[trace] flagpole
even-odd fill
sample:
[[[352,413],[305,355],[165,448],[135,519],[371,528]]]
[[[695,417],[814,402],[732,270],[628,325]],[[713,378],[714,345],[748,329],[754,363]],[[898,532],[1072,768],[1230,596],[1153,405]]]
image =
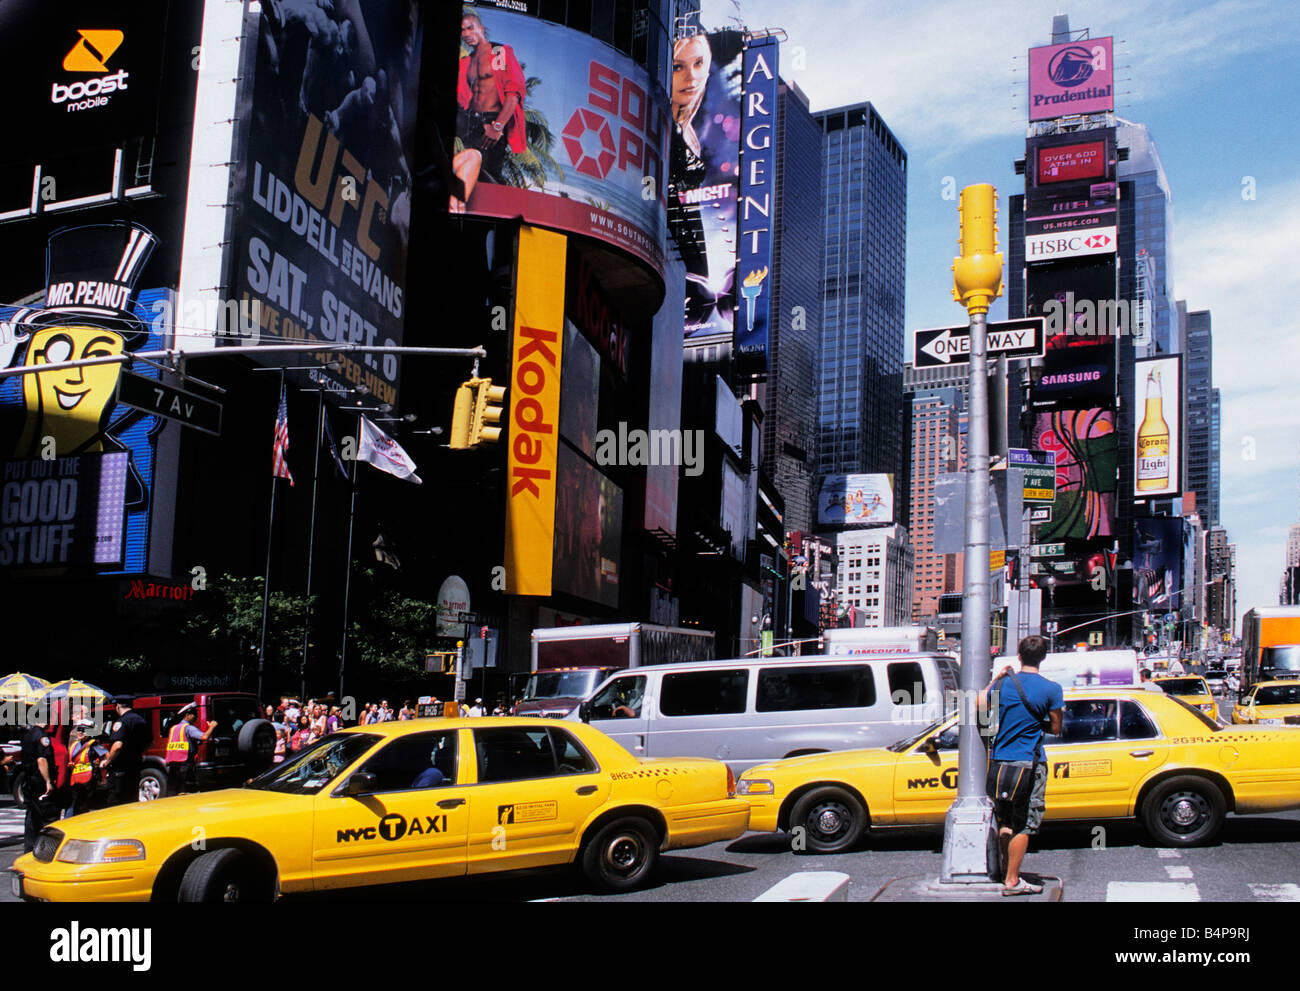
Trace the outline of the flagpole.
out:
[[[313,470],[313,481],[305,598],[303,648],[300,669],[300,697],[305,700],[307,696],[306,673],[308,658],[311,610],[311,595],[316,515],[320,449],[323,443],[324,419],[323,388],[318,393],[318,428]]]
[[[359,456],[361,426],[359,417],[357,446],[352,461],[351,497],[347,546],[345,589],[343,608],[343,632],[339,671],[339,699],[342,706],[344,697],[344,682],[348,637],[350,588],[352,568],[352,556],[353,536],[357,487],[357,463]]]
[[[276,497],[278,485],[278,475],[273,472],[271,500],[268,528],[266,561],[264,578],[262,624],[259,647],[257,683],[257,697],[260,703],[263,697],[264,664],[269,610],[269,585]],[[280,375],[281,392],[280,399],[284,398],[285,379],[283,369]],[[277,405],[277,424],[279,414]]]

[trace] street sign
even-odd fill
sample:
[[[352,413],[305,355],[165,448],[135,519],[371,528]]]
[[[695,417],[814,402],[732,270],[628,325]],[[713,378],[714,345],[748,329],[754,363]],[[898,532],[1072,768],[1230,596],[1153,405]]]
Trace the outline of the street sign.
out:
[[[1056,472],[1055,468],[1056,452],[1044,452],[1013,448],[1008,450],[1008,464],[1013,467],[1019,467],[1023,472],[1023,501],[1027,503],[1053,503],[1055,499]],[[1030,522],[1040,522],[1032,517]]]
[[[1041,544],[1033,544],[1030,548],[1031,557],[1045,557],[1062,556],[1065,552],[1065,547],[1064,543],[1059,543]]]
[[[1052,507],[1049,505],[1037,505],[1030,508],[1030,522],[1035,524],[1042,523],[1049,523],[1052,519]]]
[[[210,434],[219,435],[223,408],[220,403],[122,369],[119,379],[117,401],[125,405],[167,418]]]
[[[953,364],[969,364],[970,339],[968,326],[914,330],[914,367],[941,367]],[[990,357],[1005,355],[1010,359],[1045,355],[1044,317],[988,323],[988,353]]]

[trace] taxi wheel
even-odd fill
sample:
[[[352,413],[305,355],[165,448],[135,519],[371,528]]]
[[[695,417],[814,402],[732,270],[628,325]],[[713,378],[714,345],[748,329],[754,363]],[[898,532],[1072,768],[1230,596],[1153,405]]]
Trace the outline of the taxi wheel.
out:
[[[224,848],[205,853],[194,860],[185,871],[178,892],[178,902],[189,903],[269,902],[273,896],[272,885],[268,883],[251,859],[238,849]]]
[[[643,818],[630,817],[607,823],[585,843],[581,859],[582,870],[589,881],[604,891],[616,892],[632,890],[648,879],[657,865],[659,840],[657,830]]]
[[[821,787],[813,790],[801,797],[791,813],[790,830],[803,829],[804,848],[811,853],[837,853],[849,850],[859,842],[867,826],[867,814],[861,803],[846,790],[835,787]]]
[[[1166,846],[1193,846],[1208,842],[1217,834],[1225,818],[1226,804],[1221,791],[1212,783],[1202,778],[1191,776],[1182,776],[1169,779],[1156,786],[1148,796],[1143,806],[1143,822],[1155,840]]]

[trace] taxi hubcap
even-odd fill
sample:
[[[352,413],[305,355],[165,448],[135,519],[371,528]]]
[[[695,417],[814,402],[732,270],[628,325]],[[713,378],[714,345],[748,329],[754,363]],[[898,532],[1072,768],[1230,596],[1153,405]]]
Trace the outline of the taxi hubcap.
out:
[[[1202,821],[1208,811],[1204,799],[1199,795],[1192,793],[1179,793],[1169,797],[1165,804],[1165,817],[1167,822],[1180,831],[1187,831]]]
[[[851,822],[851,818],[846,809],[837,804],[823,804],[814,809],[810,817],[810,824],[815,832],[826,838],[830,838],[844,831]]]
[[[640,860],[641,853],[640,844],[635,837],[628,835],[623,835],[616,838],[611,844],[608,850],[608,861],[619,871],[626,872],[635,868]]]

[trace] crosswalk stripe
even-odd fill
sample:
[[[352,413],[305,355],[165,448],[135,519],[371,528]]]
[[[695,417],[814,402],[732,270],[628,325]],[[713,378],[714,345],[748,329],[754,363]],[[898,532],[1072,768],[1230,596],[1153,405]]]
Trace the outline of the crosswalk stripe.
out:
[[[1162,859],[1174,859],[1181,858],[1182,854],[1181,851],[1177,850],[1161,848],[1157,850],[1158,857]]]
[[[1287,902],[1295,902],[1300,901],[1300,885],[1294,883],[1264,884],[1250,883],[1249,887],[1253,898],[1262,901]]]
[[[1178,880],[1190,880],[1193,876],[1192,868],[1180,865],[1178,866],[1166,866],[1165,871],[1171,879]]]
[[[1170,881],[1154,882],[1117,881],[1108,883],[1106,901],[1111,902],[1195,902],[1200,900],[1200,895],[1195,883]]]

